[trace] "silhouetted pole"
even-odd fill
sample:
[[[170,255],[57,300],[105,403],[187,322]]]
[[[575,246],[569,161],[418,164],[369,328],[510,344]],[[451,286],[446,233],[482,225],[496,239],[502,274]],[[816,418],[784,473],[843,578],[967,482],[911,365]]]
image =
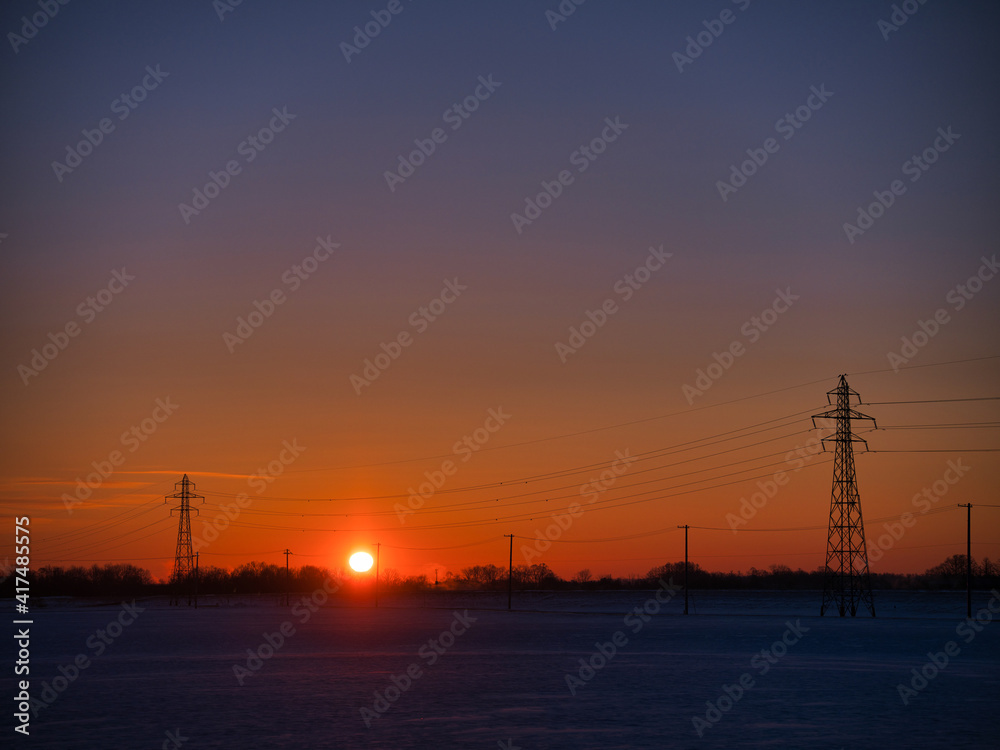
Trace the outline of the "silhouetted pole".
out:
[[[830,410],[812,416],[813,428],[818,427],[817,420],[836,420],[836,434],[822,439],[824,449],[828,442],[834,441],[834,457],[830,512],[828,526],[824,587],[820,615],[834,607],[840,616],[857,616],[859,609],[868,608],[874,619],[876,613],[872,591],[863,517],[854,460],[854,445],[858,444],[868,449],[866,441],[852,432],[852,422],[868,420],[877,428],[875,419],[854,409],[852,403],[860,403],[860,395],[850,388],[845,375],[840,375],[837,387],[827,393]]]
[[[376,543],[376,564],[375,587],[375,607],[378,608],[378,594],[379,572],[380,544],[381,543]]]
[[[195,552],[194,555],[195,560],[194,579],[194,607],[198,608],[197,598],[198,594],[199,572],[199,560],[200,552]]]
[[[972,618],[972,574],[971,541],[971,513],[972,503],[963,505],[959,503],[959,507],[967,507],[967,617]]]
[[[283,553],[286,557],[286,574],[285,599],[284,603],[287,607],[290,601],[290,583],[289,562],[290,550],[286,548]]]
[[[508,610],[511,610],[512,604],[512,550],[514,534],[503,535],[510,538],[509,560],[508,581]]]
[[[180,505],[171,509],[171,516],[175,510],[179,512],[178,534],[174,568],[171,577],[171,581],[176,593],[176,603],[178,607],[182,586],[188,589],[188,606],[192,606],[193,594],[192,590],[194,567],[194,555],[190,524],[190,513],[192,509],[198,515],[198,509],[191,507],[191,499],[201,499],[204,504],[204,497],[191,492],[195,486],[185,473],[181,481],[175,483],[175,493],[165,497],[165,504],[171,499],[180,499]]]
[[[684,589],[685,597],[684,614],[689,615],[688,602],[688,533],[689,525],[680,526],[679,524],[678,528],[684,528],[685,532],[685,551],[684,574]]]

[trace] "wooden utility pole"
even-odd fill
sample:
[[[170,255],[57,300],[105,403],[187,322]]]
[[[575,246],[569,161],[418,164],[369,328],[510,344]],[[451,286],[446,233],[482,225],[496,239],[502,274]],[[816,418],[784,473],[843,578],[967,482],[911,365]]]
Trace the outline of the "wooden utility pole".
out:
[[[972,618],[972,568],[971,545],[971,513],[972,503],[960,504],[958,507],[965,507],[967,510],[967,588],[967,617]]]
[[[512,551],[514,534],[503,535],[510,538],[509,560],[508,581],[508,610],[511,610],[512,604]]]
[[[685,549],[684,572],[684,592],[685,596],[684,611],[685,616],[689,614],[688,601],[688,575],[689,571],[688,566],[688,533],[689,525],[680,526],[679,524],[678,528],[684,528],[685,532]]]
[[[284,604],[287,606],[290,601],[290,586],[289,563],[290,550],[286,548],[283,553],[286,558],[286,563],[285,600]]]
[[[375,586],[375,590],[374,594],[375,598],[375,607],[378,608],[378,595],[379,573],[380,544],[381,543],[376,543],[376,563]]]

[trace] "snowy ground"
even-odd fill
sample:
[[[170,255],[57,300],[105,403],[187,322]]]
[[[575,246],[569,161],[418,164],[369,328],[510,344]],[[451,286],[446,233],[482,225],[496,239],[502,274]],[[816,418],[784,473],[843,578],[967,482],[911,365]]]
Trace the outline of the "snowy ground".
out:
[[[663,605],[651,591],[515,595],[515,612],[474,607],[506,607],[506,596],[465,594],[446,597],[383,599],[381,607],[280,607],[272,597],[192,609],[168,607],[163,600],[137,602],[145,610],[130,614],[119,605],[88,606],[62,601],[32,613],[31,693],[54,700],[32,720],[30,738],[13,735],[19,746],[38,748],[164,748],[199,748],[723,748],[979,748],[1000,746],[1000,627],[1000,595],[976,594],[980,624],[964,621],[964,595],[899,593],[879,596],[879,619],[818,618],[816,593],[701,593],[691,601],[698,614],[682,617],[683,594]],[[78,653],[89,662],[71,682],[59,673],[72,675]],[[1,681],[5,696],[17,694],[7,667]],[[900,697],[900,682],[912,691]],[[929,664],[930,652],[943,666]]]

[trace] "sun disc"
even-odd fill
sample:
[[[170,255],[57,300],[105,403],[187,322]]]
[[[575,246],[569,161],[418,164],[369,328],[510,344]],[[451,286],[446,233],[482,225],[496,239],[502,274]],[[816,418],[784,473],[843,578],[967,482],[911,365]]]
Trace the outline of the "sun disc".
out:
[[[366,552],[357,552],[352,555],[349,560],[350,567],[357,572],[365,572],[371,569],[374,561],[371,555]]]

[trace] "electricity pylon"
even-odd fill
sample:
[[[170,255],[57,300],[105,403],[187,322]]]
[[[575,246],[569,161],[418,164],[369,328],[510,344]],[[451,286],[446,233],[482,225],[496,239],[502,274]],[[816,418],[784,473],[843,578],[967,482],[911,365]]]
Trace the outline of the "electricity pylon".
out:
[[[166,496],[165,502],[174,499],[180,499],[180,505],[171,509],[171,516],[175,510],[179,512],[179,522],[175,561],[171,579],[174,585],[179,587],[186,582],[190,583],[194,568],[194,554],[192,544],[190,517],[191,508],[190,501],[194,499],[199,499],[204,503],[204,497],[193,493],[195,486],[185,474],[180,482],[175,483],[175,494]],[[191,593],[189,592],[189,606],[191,603]],[[200,512],[195,508],[195,513]]]
[[[845,375],[841,375],[837,388],[828,392],[828,402],[833,408],[812,417],[814,428],[818,419],[836,419],[836,434],[822,439],[825,448],[828,441],[835,442],[835,452],[823,598],[820,613],[822,617],[828,609],[835,608],[841,617],[848,615],[855,616],[860,608],[867,607],[875,618],[875,609],[872,595],[862,512],[855,471],[853,443],[861,443],[867,451],[867,442],[852,433],[851,420],[871,420],[875,426],[875,419],[851,408],[852,396],[860,402],[858,394],[849,387]]]

